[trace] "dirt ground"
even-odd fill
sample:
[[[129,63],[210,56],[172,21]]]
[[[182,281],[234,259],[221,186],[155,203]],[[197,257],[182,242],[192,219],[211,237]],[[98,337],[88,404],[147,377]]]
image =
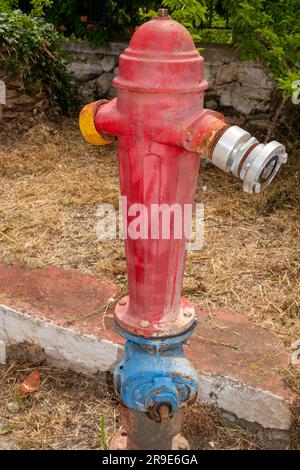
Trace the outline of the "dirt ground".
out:
[[[37,363],[23,363],[19,358],[18,362],[12,361],[6,366],[0,366],[0,448],[7,446],[13,449],[68,449],[72,450],[89,449],[106,449],[110,438],[116,431],[120,429],[118,403],[112,387],[111,377],[100,373],[98,377],[88,377],[69,371],[56,369]],[[202,449],[212,450],[223,449],[262,449],[262,443],[253,432],[247,431],[236,425],[224,426],[216,410],[209,406],[196,407],[191,408],[185,415],[183,433],[188,440],[193,450]],[[22,380],[38,366],[41,373],[41,386],[38,392],[25,398],[20,396],[18,387]]]
[[[100,242],[96,237],[97,207],[102,202],[112,203],[118,208],[118,170],[115,146],[93,147],[83,142],[75,119],[66,119],[58,123],[26,121],[0,128],[0,262],[11,263],[18,262],[31,267],[40,267],[52,264],[81,271],[118,284],[121,289],[126,289],[126,268],[122,240]],[[198,182],[197,201],[205,203],[205,243],[202,250],[189,253],[185,272],[184,295],[210,308],[219,307],[243,313],[260,325],[273,331],[284,340],[287,347],[300,336],[300,167],[299,150],[292,149],[288,163],[274,182],[262,195],[249,196],[243,192],[239,181],[204,162]],[[110,435],[117,427],[117,403],[108,391],[103,391],[96,380],[88,379],[66,371],[43,369],[43,384],[39,393],[25,401],[15,415],[7,409],[7,403],[15,400],[16,386],[28,367],[12,362],[9,366],[0,368],[0,388],[3,399],[0,404],[0,426],[12,426],[9,436],[22,448],[104,448],[103,425],[99,420],[105,414],[104,433]],[[208,421],[197,445],[208,448],[253,448],[257,446],[254,439],[243,431],[222,427],[215,412],[207,408],[192,412],[201,414],[201,419]]]

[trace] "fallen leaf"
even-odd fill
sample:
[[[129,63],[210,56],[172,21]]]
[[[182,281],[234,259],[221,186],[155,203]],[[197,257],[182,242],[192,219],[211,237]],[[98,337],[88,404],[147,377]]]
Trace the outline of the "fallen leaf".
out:
[[[4,435],[10,433],[13,429],[13,425],[9,424],[5,425],[4,425],[0,427],[0,435]]]
[[[38,391],[40,386],[40,370],[36,369],[26,377],[19,387],[19,391],[21,396],[25,396],[34,392]]]

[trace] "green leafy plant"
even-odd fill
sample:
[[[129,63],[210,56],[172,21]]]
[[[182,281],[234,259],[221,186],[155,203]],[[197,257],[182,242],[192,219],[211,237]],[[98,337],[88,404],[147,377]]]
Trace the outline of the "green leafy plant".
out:
[[[26,397],[21,396],[21,395],[18,388],[16,388],[13,394],[12,400],[12,404],[13,403],[17,404],[20,408],[25,408],[27,404],[27,400]]]
[[[7,13],[12,11],[17,5],[17,0],[0,0],[0,13],[5,12]]]
[[[281,100],[276,109],[266,136],[266,141],[273,134],[279,117],[287,99],[292,96],[295,91],[296,82],[300,79],[300,9],[298,0],[249,0],[237,3],[233,0],[223,0],[232,17],[234,43],[241,55],[242,59],[249,60],[260,60],[268,76],[275,81],[282,94]]]
[[[53,0],[31,0],[30,5],[31,3],[32,8],[31,13],[30,11],[31,16],[36,16],[40,17],[45,15],[45,10],[53,5]]]
[[[135,27],[142,23],[145,17],[143,16],[151,9],[158,9],[161,4],[161,0],[154,0],[150,1],[142,0],[135,0],[131,2],[127,0],[102,0],[100,3],[93,0],[65,0],[60,2],[51,0],[51,4],[46,6],[46,0],[32,0],[32,2],[39,1],[44,3],[44,11],[46,20],[54,24],[63,30],[66,36],[81,40],[88,40],[94,43],[99,44],[107,41],[124,39],[125,40],[129,39]]]
[[[103,416],[100,417],[99,428],[99,447],[101,447],[105,450],[107,450],[108,446],[108,439],[105,425],[105,421]]]
[[[43,19],[24,14],[18,10],[8,13],[0,13],[0,43],[5,71],[7,75],[16,76],[20,79],[21,85],[21,90],[30,94],[37,94],[41,92],[45,93],[52,107],[55,112],[69,112],[75,104],[74,99],[76,87],[74,80],[67,71],[65,65],[65,61],[68,56],[61,44],[61,36],[54,28],[51,24],[46,23]]]
[[[195,41],[201,41],[201,26],[206,18],[207,8],[205,0],[200,2],[197,0],[163,0],[163,6],[167,8],[172,16],[173,19],[183,24],[190,32],[192,36]]]
[[[105,31],[97,29],[87,29],[85,25],[81,20],[80,15],[86,13],[89,9],[85,1],[81,2],[78,0],[66,0],[62,2],[51,2],[51,5],[45,7],[45,19],[49,22],[54,24],[57,28],[62,30],[67,37],[80,40],[87,40],[96,44],[102,44],[107,39]],[[92,7],[92,2],[90,2],[90,3]]]
[[[272,79],[276,80],[280,89],[282,90],[284,98],[291,96],[293,92],[293,82],[300,78],[300,15],[299,0],[249,0],[237,3],[231,0],[224,0],[231,12],[234,37],[234,41],[242,56],[246,60],[254,60],[259,59],[264,66],[267,73]]]
[[[211,21],[211,28],[204,28],[201,32],[201,42],[206,43],[228,44],[232,44],[232,31],[228,23],[229,23],[226,17],[226,10],[224,10],[219,13],[216,11],[212,11]]]
[[[6,424],[1,426],[0,427],[0,436],[11,433],[13,431],[14,427],[12,424]]]

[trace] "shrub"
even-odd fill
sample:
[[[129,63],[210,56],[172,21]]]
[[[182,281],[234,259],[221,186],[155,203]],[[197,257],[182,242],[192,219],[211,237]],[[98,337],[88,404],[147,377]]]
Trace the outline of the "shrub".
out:
[[[0,0],[0,12],[11,12],[13,8],[17,6],[17,1],[15,0]]]
[[[268,75],[278,83],[278,86],[282,91],[284,99],[292,95],[295,88],[294,82],[300,79],[299,71],[300,69],[300,15],[299,0],[249,0],[237,3],[233,0],[222,0],[230,8],[233,20],[233,29],[236,46],[245,60],[254,60],[259,59],[263,64]]]
[[[48,98],[54,112],[67,112],[71,111],[75,104],[74,99],[76,86],[73,79],[66,69],[65,62],[68,56],[61,43],[61,36],[54,28],[51,24],[46,23],[43,19],[24,14],[19,9],[11,12],[4,12],[0,13],[0,44],[2,52],[2,57],[6,75],[19,77],[21,84],[21,90],[30,94],[36,94],[40,92],[44,92]]]

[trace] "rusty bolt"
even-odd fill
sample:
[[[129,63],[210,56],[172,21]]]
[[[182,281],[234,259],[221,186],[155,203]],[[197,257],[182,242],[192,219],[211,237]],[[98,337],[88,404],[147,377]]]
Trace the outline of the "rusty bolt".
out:
[[[170,416],[169,409],[167,405],[162,405],[161,407],[160,405],[159,412],[160,420],[163,424],[164,423],[168,421]]]
[[[139,323],[142,328],[146,328],[150,326],[150,323],[146,320],[141,320],[140,323]]]
[[[183,311],[185,312],[182,314],[186,317],[191,317],[193,315],[193,311],[187,309]]]

